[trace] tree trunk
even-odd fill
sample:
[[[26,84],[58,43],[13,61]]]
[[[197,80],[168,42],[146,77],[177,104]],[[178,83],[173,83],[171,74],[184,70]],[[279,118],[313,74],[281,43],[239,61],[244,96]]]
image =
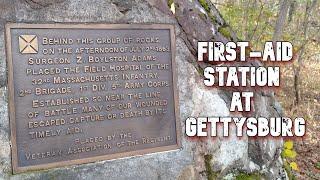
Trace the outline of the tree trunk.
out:
[[[273,38],[273,42],[281,40],[282,33],[283,31],[283,27],[285,23],[289,7],[290,7],[291,1],[292,0],[281,0],[280,2],[280,6],[278,16],[276,22],[276,24],[274,30]]]
[[[307,37],[309,23],[308,23],[310,15],[312,11],[313,7],[315,7],[317,0],[313,0],[312,3],[308,2],[307,1],[306,8],[303,23],[303,41],[299,51],[298,60],[297,58],[298,64],[296,68],[294,68],[294,82],[295,98],[295,102],[296,104],[300,104],[301,96],[300,87],[299,89],[300,76],[300,72],[303,62],[303,57],[306,45],[308,40]]]

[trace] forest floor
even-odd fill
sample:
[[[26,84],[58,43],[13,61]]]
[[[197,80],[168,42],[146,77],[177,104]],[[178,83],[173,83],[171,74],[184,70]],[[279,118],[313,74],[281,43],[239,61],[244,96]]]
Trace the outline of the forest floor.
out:
[[[281,83],[282,90],[277,93],[278,99],[282,106],[286,117],[294,118],[297,117],[303,117],[306,121],[307,126],[306,129],[306,135],[302,138],[298,139],[294,139],[294,149],[297,153],[296,158],[291,161],[295,161],[298,165],[298,170],[293,172],[297,179],[320,179],[320,61],[311,63],[310,60],[301,70],[300,80],[301,101],[299,105],[295,105],[295,93],[293,85],[293,81],[294,77],[293,74],[292,65],[287,66],[283,68]]]

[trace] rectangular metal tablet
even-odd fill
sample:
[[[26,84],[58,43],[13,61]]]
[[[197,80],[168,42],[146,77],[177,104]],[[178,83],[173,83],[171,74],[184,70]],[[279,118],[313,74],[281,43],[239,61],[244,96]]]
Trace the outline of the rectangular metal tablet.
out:
[[[180,137],[180,126],[178,105],[177,82],[175,71],[175,38],[173,25],[161,24],[144,25],[136,24],[132,25],[126,24],[19,24],[11,23],[6,25],[6,43],[8,71],[10,121],[12,148],[13,172],[19,172],[29,170],[44,169],[68,165],[85,163],[116,158],[177,149],[181,146]]]

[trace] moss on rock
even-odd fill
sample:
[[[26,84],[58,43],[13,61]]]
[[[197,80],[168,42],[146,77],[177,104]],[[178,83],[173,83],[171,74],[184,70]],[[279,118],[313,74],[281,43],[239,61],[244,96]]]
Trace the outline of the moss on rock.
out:
[[[218,32],[220,33],[225,37],[229,39],[233,38],[231,36],[231,30],[229,26],[222,26],[218,28]]]
[[[211,154],[207,154],[205,155],[204,156],[205,165],[206,169],[207,179],[209,180],[213,180],[217,179],[217,173],[213,171],[211,166],[212,156]]]
[[[260,174],[258,173],[253,173],[251,174],[243,173],[244,172],[240,173],[236,176],[236,180],[261,180],[262,178]]]
[[[199,0],[199,2],[203,8],[204,8],[206,12],[210,12],[210,8],[206,1],[207,0]]]
[[[168,5],[170,9],[172,3],[174,3],[174,0],[168,0]]]

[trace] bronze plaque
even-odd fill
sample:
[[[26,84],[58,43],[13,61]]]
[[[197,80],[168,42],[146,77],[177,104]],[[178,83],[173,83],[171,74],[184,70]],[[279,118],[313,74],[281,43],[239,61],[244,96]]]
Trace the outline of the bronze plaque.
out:
[[[6,44],[9,73],[9,98],[13,172],[49,168],[143,154],[176,149],[181,148],[180,137],[179,117],[175,69],[175,45],[174,26],[163,24],[142,25],[138,24],[131,25],[127,24],[10,24],[6,25]]]

